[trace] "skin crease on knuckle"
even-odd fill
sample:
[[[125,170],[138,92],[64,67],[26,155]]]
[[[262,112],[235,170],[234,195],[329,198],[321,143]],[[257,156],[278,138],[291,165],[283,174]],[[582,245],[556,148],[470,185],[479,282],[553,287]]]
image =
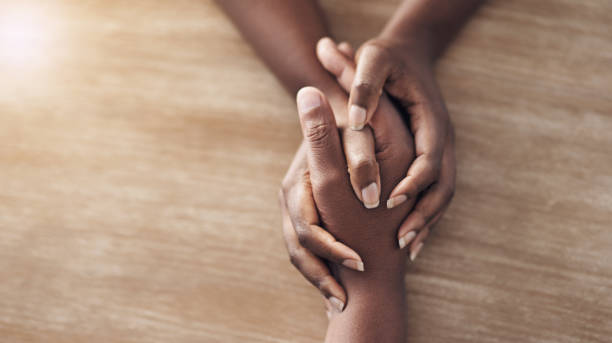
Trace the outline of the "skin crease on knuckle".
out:
[[[307,247],[311,240],[312,231],[310,229],[308,225],[298,225],[295,229],[299,244],[304,247]]]
[[[372,95],[376,92],[375,89],[374,85],[364,80],[360,80],[355,86],[355,92],[360,96]],[[367,79],[373,78],[373,76],[369,75],[371,76],[366,76]]]
[[[330,148],[326,144],[331,128],[330,124],[326,122],[320,122],[316,123],[309,123],[309,124],[306,130],[306,135],[305,139],[310,143],[311,147],[315,147],[318,149],[325,149]]]

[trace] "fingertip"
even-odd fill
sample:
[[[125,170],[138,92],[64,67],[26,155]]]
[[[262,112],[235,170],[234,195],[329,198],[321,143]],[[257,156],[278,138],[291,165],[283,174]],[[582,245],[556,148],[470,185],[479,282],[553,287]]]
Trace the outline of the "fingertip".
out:
[[[298,113],[302,116],[312,111],[313,109],[318,108],[323,104],[323,100],[320,92],[316,87],[307,86],[300,89],[297,93],[296,97],[296,101],[298,109]]]
[[[404,221],[400,226],[398,232],[398,236],[402,237],[406,235],[410,232],[415,232],[419,230],[426,225],[425,219],[421,213],[417,210],[413,210]]]
[[[338,313],[340,313],[344,310],[345,304],[343,301],[338,298],[334,296],[331,296],[329,299],[333,309]]]
[[[338,50],[339,50],[348,58],[352,60],[354,57],[354,50],[351,45],[351,44],[345,41],[344,41],[338,44]]]
[[[411,249],[410,256],[410,260],[413,261],[415,260],[422,249],[422,248],[424,244],[423,242],[419,242],[416,246],[415,248]]]
[[[329,37],[322,37],[317,43],[316,49],[331,47],[335,47],[336,45],[335,41]]]
[[[361,193],[364,205],[368,209],[373,209],[378,207],[380,203],[380,188],[376,182],[373,182],[361,190]]]
[[[399,248],[402,249],[408,245],[416,236],[416,232],[414,231],[409,231],[409,232],[400,237],[398,241]]]
[[[365,270],[363,262],[359,260],[347,259],[342,262],[342,265],[348,268],[353,270],[362,272]]]
[[[395,196],[391,197],[388,199],[386,204],[388,209],[394,208],[394,207],[398,206],[403,203],[408,199],[407,195],[403,194],[402,194]]]
[[[421,251],[424,245],[424,240],[428,237],[429,231],[429,227],[426,227],[419,232],[417,236],[412,242],[410,248],[410,260],[413,261],[415,260]]]

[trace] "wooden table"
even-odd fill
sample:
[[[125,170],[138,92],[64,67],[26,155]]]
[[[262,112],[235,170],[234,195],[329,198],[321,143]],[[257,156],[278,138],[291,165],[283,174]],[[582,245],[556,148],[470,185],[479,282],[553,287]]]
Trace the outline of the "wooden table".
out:
[[[290,265],[281,239],[276,194],[281,179],[301,138],[292,97],[286,94],[215,5],[208,1],[41,1],[0,3],[0,21],[10,13],[26,13],[10,20],[13,26],[27,19],[26,45],[0,51],[0,342],[321,342],[327,324],[321,297]],[[458,182],[454,202],[417,261],[406,268],[409,342],[611,342],[612,333],[612,1],[501,0],[491,2],[479,12],[438,66],[439,80],[457,130]],[[378,32],[399,1],[372,1],[323,1],[334,35],[357,45]]]

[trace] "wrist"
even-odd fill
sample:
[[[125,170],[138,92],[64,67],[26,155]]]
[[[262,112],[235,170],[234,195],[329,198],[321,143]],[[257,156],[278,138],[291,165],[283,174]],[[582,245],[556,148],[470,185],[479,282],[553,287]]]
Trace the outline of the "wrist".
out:
[[[437,56],[436,51],[436,45],[433,32],[428,27],[412,26],[399,28],[395,27],[385,28],[377,38],[387,42],[406,53],[416,57],[429,64],[433,64]]]
[[[402,271],[395,270],[391,273],[387,273],[384,277],[372,277],[372,275],[355,275],[340,277],[341,281],[347,293],[347,301],[343,312],[331,316],[325,342],[345,342],[357,343],[366,342],[405,342],[405,291],[402,266]],[[366,269],[365,274],[373,271]]]

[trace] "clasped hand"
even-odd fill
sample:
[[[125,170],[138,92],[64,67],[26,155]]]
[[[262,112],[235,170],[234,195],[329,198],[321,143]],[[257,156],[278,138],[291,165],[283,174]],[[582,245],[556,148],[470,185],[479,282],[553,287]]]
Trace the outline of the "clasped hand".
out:
[[[379,270],[397,269],[400,274],[403,269],[400,249],[408,246],[411,259],[415,258],[431,228],[440,218],[452,197],[455,179],[454,144],[452,128],[429,66],[417,53],[411,55],[409,47],[400,42],[370,41],[358,51],[356,72],[352,49],[345,43],[338,45],[324,37],[317,46],[317,55],[324,68],[334,75],[340,86],[351,94],[324,94],[309,86],[298,93],[297,101],[304,138],[285,178],[279,195],[283,217],[283,232],[291,260],[300,272],[323,293],[329,308],[342,312],[348,296],[335,277],[345,269],[356,273],[372,273],[374,280]],[[387,93],[400,108],[399,112]],[[385,200],[385,206],[380,206],[380,199]]]

